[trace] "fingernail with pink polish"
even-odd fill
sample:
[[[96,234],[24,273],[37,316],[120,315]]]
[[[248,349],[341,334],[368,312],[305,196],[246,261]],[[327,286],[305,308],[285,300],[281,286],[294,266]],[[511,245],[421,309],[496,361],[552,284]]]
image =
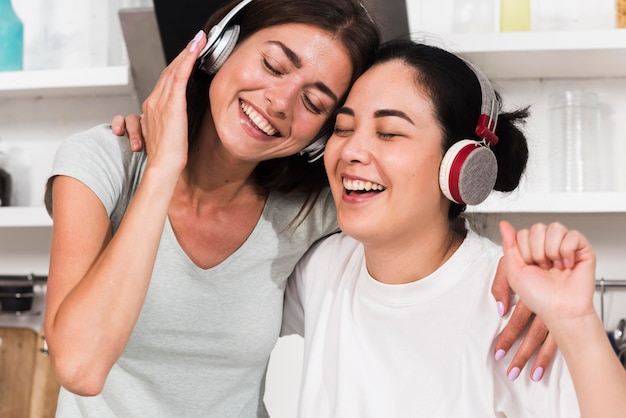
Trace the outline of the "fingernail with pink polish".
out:
[[[520,370],[518,367],[514,367],[509,373],[508,375],[508,379],[511,381],[512,381],[516,380],[519,376],[520,372]]]
[[[198,42],[202,39],[202,36],[204,36],[204,31],[202,30],[200,30],[194,37],[191,43],[190,52],[194,52],[196,50]]]
[[[505,357],[506,353],[506,351],[502,349],[498,349],[495,354],[495,360],[498,361]]]
[[[503,302],[498,301],[497,304],[497,309],[498,313],[500,316],[504,316],[504,306]]]
[[[540,380],[543,376],[544,370],[542,367],[537,367],[534,371],[531,378],[532,378],[532,380],[536,382]]]

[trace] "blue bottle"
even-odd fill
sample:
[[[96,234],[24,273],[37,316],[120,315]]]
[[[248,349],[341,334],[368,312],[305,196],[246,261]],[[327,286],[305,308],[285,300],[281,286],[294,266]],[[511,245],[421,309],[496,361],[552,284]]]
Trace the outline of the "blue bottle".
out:
[[[0,0],[0,71],[15,71],[23,69],[23,24],[19,18],[15,13],[12,6],[11,0]]]

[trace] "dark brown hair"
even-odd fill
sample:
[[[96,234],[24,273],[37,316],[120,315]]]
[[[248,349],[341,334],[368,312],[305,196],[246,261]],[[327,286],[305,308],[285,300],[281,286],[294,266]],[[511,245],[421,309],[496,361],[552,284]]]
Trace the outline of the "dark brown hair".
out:
[[[482,95],[480,84],[476,75],[464,60],[452,53],[434,46],[416,43],[408,39],[397,39],[381,45],[374,65],[397,59],[414,69],[416,74],[416,84],[426,89],[433,104],[435,116],[443,132],[443,140],[442,149],[444,153],[457,142],[465,138],[480,140],[474,131],[481,111]],[[527,140],[519,125],[529,116],[529,107],[499,113],[496,131],[500,141],[491,148],[496,157],[498,169],[494,190],[508,192],[518,187],[522,175],[525,170],[528,158],[528,147]],[[465,210],[465,206],[453,202],[448,213],[449,219],[455,219]]]
[[[357,0],[254,0],[238,13],[233,22],[240,25],[241,32],[238,42],[244,40],[260,30],[273,26],[294,23],[303,23],[323,29],[342,41],[351,58],[353,69],[350,85],[365,71],[372,61],[381,40],[380,27],[374,22],[362,3]],[[322,189],[328,185],[322,159],[310,164],[306,156],[295,155],[261,162],[253,172],[254,179],[264,191],[301,192],[307,195],[305,207],[314,203]],[[194,141],[203,118],[209,106],[208,95],[208,88],[212,78],[196,68],[187,87],[187,97],[189,121],[189,140]],[[235,0],[228,3],[213,14],[204,27],[206,33],[240,2]],[[324,126],[323,130],[330,131],[335,122],[332,117]]]

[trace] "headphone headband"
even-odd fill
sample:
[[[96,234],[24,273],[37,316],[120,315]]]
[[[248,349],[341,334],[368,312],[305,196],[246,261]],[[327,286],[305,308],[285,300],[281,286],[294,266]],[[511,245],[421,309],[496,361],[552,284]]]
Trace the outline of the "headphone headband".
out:
[[[481,113],[478,120],[475,132],[478,136],[486,141],[489,145],[493,146],[497,144],[498,138],[495,132],[497,125],[498,115],[501,109],[501,105],[491,83],[481,70],[469,61],[465,60],[466,64],[474,73],[480,85],[482,98],[481,105]]]
[[[500,107],[500,103],[492,85],[484,74],[470,62],[465,60],[466,65],[473,71],[480,85],[481,93],[481,109],[475,132],[483,141],[477,141],[473,139],[462,139],[455,143],[445,154],[441,162],[439,180],[441,190],[448,199],[459,204],[477,205],[485,200],[493,189],[497,178],[497,160],[494,153],[489,147],[497,144],[498,138],[495,132]]]
[[[242,9],[249,4],[252,0],[243,0],[234,7],[215,25],[210,29],[207,35],[207,42],[205,46],[199,54],[200,68],[210,74],[214,74],[234,48],[239,35],[239,25],[228,25]]]

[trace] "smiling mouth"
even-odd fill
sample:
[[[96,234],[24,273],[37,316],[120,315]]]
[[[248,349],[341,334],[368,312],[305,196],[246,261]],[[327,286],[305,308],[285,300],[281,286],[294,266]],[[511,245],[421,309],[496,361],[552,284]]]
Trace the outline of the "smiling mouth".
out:
[[[358,180],[349,180],[343,177],[343,185],[346,192],[349,196],[352,193],[358,193],[362,194],[371,192],[378,193],[386,190],[386,187],[380,184],[368,181]]]
[[[269,136],[279,136],[279,133],[262,115],[255,111],[253,107],[244,102],[240,100],[240,105],[243,112],[257,129]]]

